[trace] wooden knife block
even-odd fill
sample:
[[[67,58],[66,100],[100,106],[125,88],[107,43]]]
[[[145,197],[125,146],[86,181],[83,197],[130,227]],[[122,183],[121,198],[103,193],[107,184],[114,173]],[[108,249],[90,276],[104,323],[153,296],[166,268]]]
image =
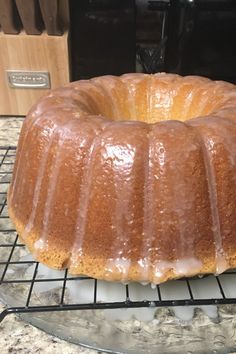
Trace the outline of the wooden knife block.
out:
[[[8,70],[18,71],[49,72],[51,88],[55,88],[64,85],[70,81],[68,38],[68,34],[67,30],[62,36],[49,36],[44,32],[40,35],[27,35],[23,30],[20,34],[12,35],[4,34],[0,31],[0,115],[26,115],[32,105],[43,95],[47,93],[50,89],[34,88],[22,88],[10,87],[7,75]]]

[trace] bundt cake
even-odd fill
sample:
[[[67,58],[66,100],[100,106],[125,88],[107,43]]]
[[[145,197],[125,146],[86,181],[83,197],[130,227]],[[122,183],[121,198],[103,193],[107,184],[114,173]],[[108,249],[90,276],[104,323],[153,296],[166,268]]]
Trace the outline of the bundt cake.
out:
[[[236,266],[236,85],[194,76],[183,77],[172,74],[159,73],[154,75],[136,74],[126,74],[120,77],[108,76],[75,82],[51,92],[40,100],[30,111],[24,122],[19,141],[13,177],[8,194],[9,213],[22,240],[38,261],[57,269],[68,268],[69,273],[85,275],[107,280],[149,282],[157,284],[170,279],[209,273],[219,273]]]

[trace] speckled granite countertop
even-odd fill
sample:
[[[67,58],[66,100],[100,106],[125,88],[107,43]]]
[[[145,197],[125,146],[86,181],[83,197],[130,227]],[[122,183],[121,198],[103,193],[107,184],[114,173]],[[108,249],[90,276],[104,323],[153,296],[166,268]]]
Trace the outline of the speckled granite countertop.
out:
[[[8,315],[3,321],[0,325],[0,350],[1,354],[28,354],[26,353],[51,354],[53,353],[58,354],[62,353],[65,354],[79,354],[77,353],[89,354],[102,353],[92,350],[88,349],[66,342],[55,337],[50,336],[36,328],[22,321],[21,319],[14,315]],[[0,312],[4,308],[0,305]]]
[[[19,136],[20,131],[24,118],[20,117],[15,118],[13,117],[4,117],[0,116],[0,146],[6,146],[10,145],[14,146],[18,144],[17,143]]]
[[[57,338],[50,336],[43,332],[24,322],[15,315],[8,315],[0,325],[0,350],[1,354],[5,354],[9,353],[13,354],[28,353],[50,354],[54,353],[59,354],[61,353],[66,354],[79,354],[77,353],[91,354],[102,353],[92,350],[83,348],[79,346],[71,344]],[[20,129],[24,118],[19,117],[15,118],[11,117],[8,118],[4,117],[0,117],[0,146],[16,145],[18,140]],[[0,305],[0,310],[1,312],[4,306]]]

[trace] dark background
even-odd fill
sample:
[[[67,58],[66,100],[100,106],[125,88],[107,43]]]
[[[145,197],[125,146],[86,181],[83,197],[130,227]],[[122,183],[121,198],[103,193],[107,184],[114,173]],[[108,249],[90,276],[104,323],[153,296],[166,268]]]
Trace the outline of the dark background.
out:
[[[236,0],[169,0],[162,1],[132,0],[70,0],[71,22],[71,44],[72,80],[108,74],[118,75],[129,72],[155,72],[162,71],[173,72],[185,75],[190,74],[201,75],[216,79],[224,80],[236,83]]]

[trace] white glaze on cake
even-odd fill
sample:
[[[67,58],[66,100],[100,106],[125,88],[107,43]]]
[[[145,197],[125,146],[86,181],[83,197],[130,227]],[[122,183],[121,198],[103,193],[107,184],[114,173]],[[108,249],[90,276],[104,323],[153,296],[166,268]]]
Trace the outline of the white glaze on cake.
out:
[[[71,84],[64,88],[56,90],[43,98],[31,111],[25,122],[21,137],[13,180],[9,194],[9,211],[23,240],[40,261],[57,268],[69,267],[69,272],[125,282],[135,280],[143,282],[160,283],[168,279],[214,272],[219,273],[236,265],[236,222],[233,217],[236,211],[236,135],[234,99],[236,95],[235,86],[194,77],[181,78],[177,75],[165,74],[148,75],[130,74],[118,78],[108,76]],[[57,190],[62,187],[63,175],[65,184],[65,196]],[[22,198],[28,194],[24,209],[20,210]]]

